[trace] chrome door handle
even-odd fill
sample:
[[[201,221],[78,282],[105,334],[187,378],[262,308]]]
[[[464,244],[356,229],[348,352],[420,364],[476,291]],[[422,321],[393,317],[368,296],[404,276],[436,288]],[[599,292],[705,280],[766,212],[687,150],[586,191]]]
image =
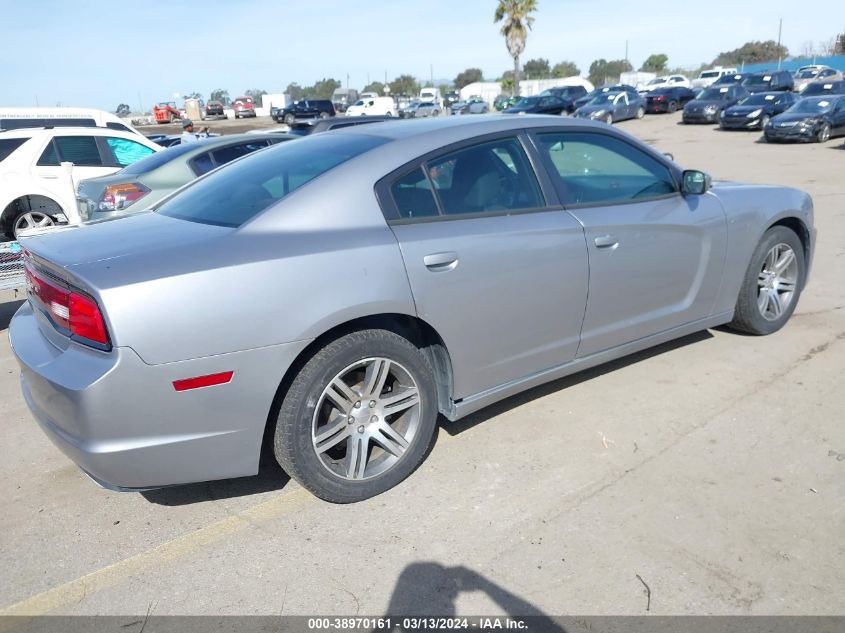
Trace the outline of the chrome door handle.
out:
[[[58,179],[58,175],[52,174],[43,174],[42,173],[41,178],[46,179]]]
[[[425,266],[430,270],[435,272],[452,270],[457,266],[458,260],[458,254],[454,252],[440,252],[424,256],[423,261]]]
[[[618,240],[615,236],[609,235],[605,235],[594,238],[594,242],[597,248],[610,249],[615,248],[619,244]]]

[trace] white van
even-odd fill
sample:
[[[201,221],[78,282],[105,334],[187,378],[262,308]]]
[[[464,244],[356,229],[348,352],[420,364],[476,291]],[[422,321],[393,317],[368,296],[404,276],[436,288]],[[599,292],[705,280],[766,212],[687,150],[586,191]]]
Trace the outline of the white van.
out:
[[[422,88],[419,95],[419,101],[423,103],[435,103],[442,108],[443,102],[439,88],[429,88]]]
[[[140,134],[135,128],[114,114],[99,110],[87,108],[65,107],[1,107],[0,112],[0,131],[14,129],[38,127],[98,127]]]
[[[692,81],[692,88],[697,89],[709,87],[724,75],[733,75],[737,74],[737,68],[723,68],[718,66],[711,69],[702,70],[697,78]]]
[[[373,98],[362,98],[357,101],[346,110],[346,116],[377,115],[397,116],[396,107],[394,101],[391,97],[375,97]]]

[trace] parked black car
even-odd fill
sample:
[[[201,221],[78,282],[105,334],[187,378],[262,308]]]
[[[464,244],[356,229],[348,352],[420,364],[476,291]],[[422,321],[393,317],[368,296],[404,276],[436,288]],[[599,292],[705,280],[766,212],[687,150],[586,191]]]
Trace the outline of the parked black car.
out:
[[[725,86],[712,86],[703,90],[691,101],[684,106],[682,118],[684,124],[695,123],[714,123],[718,122],[723,111],[748,95],[748,91],[742,86],[734,84]]]
[[[711,86],[722,86],[736,84],[740,83],[749,77],[749,73],[737,73],[733,74],[723,75],[716,80]]]
[[[308,99],[297,101],[285,108],[275,108],[271,109],[271,117],[277,122],[291,125],[296,119],[321,118],[335,117],[336,113],[334,106],[330,100],[315,100]]]
[[[794,78],[793,74],[787,71],[773,71],[769,72],[755,73],[750,75],[742,81],[742,85],[747,89],[749,93],[779,91],[792,91],[794,88]]]
[[[720,119],[720,128],[725,129],[764,129],[771,118],[785,111],[795,103],[798,98],[791,92],[766,92],[753,94],[744,98],[734,105],[724,110]]]
[[[845,94],[845,81],[839,80],[841,81],[825,82],[815,82],[808,85],[801,93],[801,98],[805,97],[825,95]]]
[[[683,87],[666,87],[653,90],[645,95],[646,101],[646,112],[651,113],[667,112],[672,113],[681,108],[688,102],[694,99],[696,95],[693,90]]]
[[[516,114],[524,113],[541,114],[553,114],[558,115],[566,113],[570,104],[559,97],[551,96],[541,96],[524,97],[511,107],[504,110],[505,113]]]
[[[597,96],[609,92],[618,92],[623,91],[628,93],[629,100],[632,100],[639,95],[636,89],[632,86],[625,84],[610,84],[608,85],[600,86],[589,93],[577,99],[574,104],[575,110],[585,105]]]
[[[293,122],[290,126],[289,135],[302,136],[334,130],[354,126],[380,122],[394,120],[394,118],[386,115],[369,115],[367,116],[342,116],[336,117],[298,120]]]
[[[205,118],[216,117],[221,117],[226,118],[223,104],[219,101],[209,101],[205,106]]]
[[[577,85],[575,86],[562,86],[550,88],[541,92],[539,96],[554,96],[559,98],[568,104],[566,109],[568,113],[572,113],[576,108],[575,103],[578,99],[587,95],[587,89],[583,86]]]
[[[824,142],[833,137],[845,135],[845,96],[838,96],[807,97],[799,99],[794,105],[785,112],[772,118],[764,129],[764,137],[768,142],[785,141]]]

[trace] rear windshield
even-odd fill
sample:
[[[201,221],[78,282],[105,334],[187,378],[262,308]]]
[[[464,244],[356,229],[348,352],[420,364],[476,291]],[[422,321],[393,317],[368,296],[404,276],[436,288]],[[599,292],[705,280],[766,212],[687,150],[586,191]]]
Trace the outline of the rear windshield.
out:
[[[8,157],[8,156],[29,139],[30,138],[18,138],[10,139],[0,139],[0,163]]]
[[[169,217],[218,226],[237,227],[251,219],[276,202],[305,184],[346,161],[385,143],[387,139],[372,136],[322,134],[307,137],[292,143],[284,143],[263,151],[252,154],[197,182],[159,207],[158,212]]]
[[[138,175],[148,173],[153,170],[188,152],[201,146],[196,142],[191,144],[180,144],[172,146],[150,155],[135,162],[123,169],[121,173],[132,175]]]

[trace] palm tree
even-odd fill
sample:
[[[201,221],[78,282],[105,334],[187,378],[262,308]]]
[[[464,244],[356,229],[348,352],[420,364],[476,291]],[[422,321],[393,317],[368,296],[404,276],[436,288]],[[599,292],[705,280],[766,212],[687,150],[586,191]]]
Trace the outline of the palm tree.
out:
[[[505,37],[508,50],[514,61],[514,86],[512,94],[516,95],[519,91],[519,79],[520,75],[519,64],[519,57],[524,52],[527,36],[534,19],[530,14],[536,10],[536,0],[499,0],[495,13],[494,23],[503,22],[500,32]]]

